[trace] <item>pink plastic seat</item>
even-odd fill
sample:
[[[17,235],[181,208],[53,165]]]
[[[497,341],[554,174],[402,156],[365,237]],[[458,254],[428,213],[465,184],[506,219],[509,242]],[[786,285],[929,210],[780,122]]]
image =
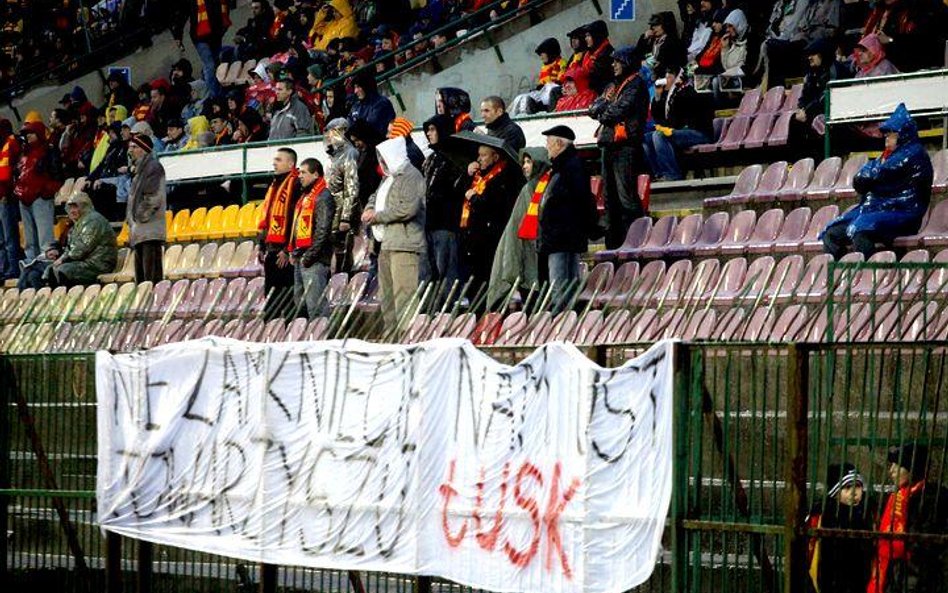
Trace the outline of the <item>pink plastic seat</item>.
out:
[[[948,149],[941,149],[933,156],[932,161],[934,172],[932,189],[934,193],[939,194],[948,192]]]
[[[445,337],[469,338],[474,331],[477,321],[474,313],[465,313],[456,317],[451,323],[445,332]]]
[[[638,258],[639,253],[642,248],[664,248],[670,241],[677,225],[678,220],[676,216],[666,216],[658,219],[653,225],[646,240],[639,247],[629,248],[624,247],[617,250],[617,256],[620,261],[626,261]]]
[[[224,324],[222,320],[218,319],[212,319],[204,324],[200,337],[215,336],[223,336],[223,330]]]
[[[745,92],[742,97],[736,115],[751,116],[756,114],[760,107],[762,99],[762,94],[760,88],[754,88]]]
[[[304,335],[304,339],[310,341],[318,341],[328,339],[329,325],[329,319],[325,317],[320,317],[310,321],[306,327],[306,331]]]
[[[170,280],[161,280],[153,286],[148,305],[145,309],[145,316],[151,319],[153,319],[162,315],[167,306],[170,290],[172,284]]]
[[[795,340],[803,327],[806,325],[808,314],[806,306],[798,304],[793,304],[786,307],[776,320],[771,330],[769,340],[775,342],[787,342]]]
[[[836,199],[856,197],[856,193],[852,186],[853,179],[858,172],[868,161],[868,155],[864,154],[853,154],[847,159],[842,168],[840,174],[832,191],[831,196]]]
[[[780,231],[772,241],[759,243],[749,242],[746,252],[753,254],[775,253],[782,250],[779,246],[793,245],[792,249],[786,251],[796,251],[806,232],[811,218],[811,209],[807,207],[801,207],[793,210],[784,218]]]
[[[674,309],[666,309],[659,317],[655,339],[683,339],[683,335],[687,322],[685,310],[676,308]]]
[[[733,118],[728,126],[726,131],[720,141],[716,143],[701,144],[696,146],[695,150],[700,153],[707,153],[714,152],[729,147],[728,150],[738,148],[744,140],[750,128],[752,120],[751,116],[738,115]]]
[[[509,345],[516,344],[521,334],[527,325],[527,317],[524,312],[520,311],[509,314],[504,318],[494,342],[495,345]]]
[[[262,342],[266,328],[264,320],[260,318],[254,318],[249,321],[244,323],[237,331],[233,337],[246,341],[257,342]]]
[[[654,260],[644,266],[627,294],[619,294],[613,302],[613,306],[617,305],[624,307],[629,303],[640,305],[649,302],[660,285],[666,270],[666,262],[659,260]]]
[[[931,248],[948,246],[948,200],[944,200],[931,207],[928,222],[920,233],[922,236],[922,243],[927,248]]]
[[[611,303],[620,304],[620,295],[627,295],[638,277],[640,268],[640,263],[632,261],[621,264],[615,273],[609,285],[594,300],[594,306],[601,307]]]
[[[717,197],[708,198],[703,201],[704,207],[708,208],[724,206],[742,199],[747,200],[757,187],[763,172],[763,166],[759,164],[755,164],[744,168],[738,175],[733,188],[729,195]]]
[[[830,222],[839,216],[839,208],[835,203],[821,208],[811,217],[806,233],[796,246],[789,243],[779,243],[775,245],[775,249],[782,252],[793,251],[802,251],[806,253],[821,252],[824,250],[823,242],[819,238],[820,233]]]
[[[783,187],[777,193],[777,202],[792,202],[802,199],[804,191],[810,184],[813,177],[815,164],[813,158],[805,158],[799,160],[795,163],[791,167]]]
[[[797,110],[801,96],[802,98],[803,88],[803,83],[797,83],[790,88],[782,107],[780,111],[787,112],[793,112]]]
[[[207,283],[202,299],[194,311],[195,316],[203,318],[207,317],[212,312],[219,315],[224,309],[222,305],[224,298],[227,293],[228,280],[224,278],[215,278]]]
[[[762,306],[753,310],[750,317],[740,330],[734,335],[734,339],[753,342],[766,341],[771,334],[777,318],[777,312],[773,308],[766,306]]]
[[[755,117],[741,145],[737,145],[730,143],[722,143],[721,150],[734,150],[742,146],[747,149],[759,148],[763,146],[771,132],[777,115],[774,113],[758,113]]]
[[[243,297],[245,293],[248,282],[245,278],[236,278],[229,281],[226,286],[224,293],[215,309],[220,314],[231,316],[238,314],[243,306]]]
[[[628,331],[631,320],[631,312],[627,309],[619,309],[608,314],[598,334],[595,339],[595,344],[611,344],[621,342]]]
[[[784,184],[787,178],[788,172],[788,163],[785,161],[778,161],[768,166],[763,173],[759,184],[753,193],[745,197],[731,201],[739,204],[753,202],[759,203],[773,201],[777,193]]]
[[[565,311],[556,315],[551,322],[551,329],[547,337],[549,341],[564,341],[569,340],[575,331],[578,321],[578,315],[576,311]]]
[[[614,274],[614,264],[611,262],[600,262],[594,267],[585,281],[583,289],[578,296],[578,300],[582,302],[587,302],[598,296],[603,294],[609,287],[612,282]]]
[[[778,115],[769,135],[766,141],[767,147],[784,146],[788,143],[791,125],[794,115],[793,111],[784,111]]]
[[[796,288],[800,285],[804,270],[804,261],[802,255],[795,254],[785,257],[776,263],[768,283],[763,293],[764,300],[778,302],[786,302],[793,299]]]
[[[652,340],[655,333],[658,328],[658,315],[656,309],[644,309],[636,315],[630,324],[629,330],[625,336],[624,342],[644,342]]]
[[[867,269],[859,270],[855,279],[850,293],[860,300],[871,300],[876,301],[888,294],[891,290],[896,278],[896,273],[894,269]],[[869,264],[895,264],[897,259],[893,251],[883,251],[873,254],[867,262]]]
[[[932,339],[937,333],[937,324],[939,303],[932,301],[927,303],[921,302],[915,302],[900,316],[898,328],[898,335],[892,338],[909,342]]]
[[[175,316],[186,318],[194,317],[199,311],[207,290],[208,280],[204,278],[200,278],[191,282],[190,286],[182,301],[177,308],[175,312]]]
[[[175,316],[179,316],[179,311],[185,307],[184,303],[190,288],[191,281],[187,278],[174,281],[168,295],[168,299],[165,310],[170,309]],[[164,311],[160,312],[163,316]]]
[[[593,342],[600,332],[603,324],[603,313],[599,310],[592,310],[579,319],[572,341],[577,344],[588,344]]]
[[[842,166],[842,159],[839,157],[830,157],[820,162],[813,174],[812,180],[803,193],[804,200],[824,200],[829,198],[833,188],[840,174]]]
[[[445,334],[453,319],[450,313],[438,313],[432,320],[429,325],[425,339],[437,339],[445,336]]]
[[[721,267],[719,259],[706,259],[699,262],[695,267],[689,280],[683,295],[686,300],[696,300],[704,302],[712,295],[719,277]]]
[[[929,274],[926,284],[926,292],[933,295],[944,292],[948,292],[948,249],[939,252],[932,259],[932,263],[939,264],[934,271]]]
[[[757,215],[753,210],[744,210],[735,215],[731,220],[720,242],[715,245],[702,245],[696,244],[694,251],[695,256],[706,257],[721,254],[721,247],[741,245],[740,253],[743,251],[743,247],[755,227]]]
[[[746,313],[743,308],[734,308],[727,311],[726,313],[719,316],[716,327],[712,335],[712,340],[729,341],[735,341],[739,339],[739,333],[744,324]]]
[[[197,339],[202,337],[204,322],[202,319],[193,319],[186,322],[179,333],[180,341],[185,341]]]
[[[286,329],[286,333],[284,337],[284,341],[291,342],[295,342],[303,340],[305,335],[308,324],[308,319],[300,317],[292,320]]]
[[[701,309],[694,312],[690,319],[686,319],[686,324],[681,336],[683,340],[706,340],[710,339],[717,321],[717,312],[713,309]]]
[[[243,298],[242,306],[240,310],[243,314],[258,315],[262,314],[266,301],[265,283],[263,276],[251,279],[247,284],[246,292]]]
[[[781,111],[785,101],[786,91],[785,87],[781,86],[776,86],[769,89],[764,96],[760,107],[758,111],[760,113],[769,113],[773,114]]]
[[[719,212],[712,215],[705,220],[702,226],[701,231],[696,241],[690,245],[669,245],[665,257],[674,258],[689,257],[698,247],[712,247],[720,243],[729,225],[730,217],[728,213],[724,212]]]
[[[752,232],[745,242],[737,243],[722,243],[720,250],[721,255],[739,255],[747,251],[750,245],[762,246],[767,246],[766,252],[773,243],[783,224],[784,218],[784,212],[779,209],[771,209],[766,211],[758,218],[756,223]]]
[[[655,259],[663,257],[681,247],[690,247],[697,239],[701,232],[703,222],[701,213],[695,213],[687,216],[680,221],[676,226],[669,242],[664,246],[654,246],[656,247],[643,246],[638,252],[638,259]]]
[[[628,250],[640,247],[646,240],[652,228],[653,220],[647,217],[641,217],[632,222],[627,233],[622,245],[618,249],[600,251],[594,254],[594,259],[596,262],[605,261],[611,261],[617,258],[617,252],[623,249]]]
[[[691,260],[678,260],[669,267],[663,277],[660,285],[656,289],[652,301],[657,303],[663,308],[667,307],[674,303],[677,303],[685,294],[688,288],[688,283],[692,275],[693,265]]]
[[[711,298],[713,298],[716,303],[718,298],[722,298],[722,303],[728,302],[733,303],[742,284],[747,270],[747,260],[741,256],[727,261],[722,268],[713,289]]]
[[[773,256],[765,256],[755,260],[749,264],[740,287],[735,291],[719,291],[714,300],[714,305],[721,305],[730,306],[742,300],[747,301],[756,301],[770,281],[775,265]]]
[[[424,340],[431,318],[428,314],[420,313],[414,316],[405,331],[400,341],[406,344],[414,344]]]
[[[888,291],[891,295],[890,298],[901,300],[915,295],[922,290],[929,276],[930,270],[903,268],[895,271],[892,282],[888,287]],[[931,258],[929,252],[923,249],[916,249],[905,254],[900,261],[901,264],[928,264]]]

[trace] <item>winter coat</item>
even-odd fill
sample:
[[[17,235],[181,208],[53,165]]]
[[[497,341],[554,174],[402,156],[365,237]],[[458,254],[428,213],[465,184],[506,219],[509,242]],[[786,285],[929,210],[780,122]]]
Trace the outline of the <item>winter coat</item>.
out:
[[[766,39],[775,39],[787,41],[797,41],[804,40],[805,36],[802,29],[806,18],[810,0],[777,0],[773,7],[766,33]]]
[[[331,40],[349,37],[358,37],[360,33],[357,21],[349,0],[331,0],[327,3],[334,9],[335,13],[333,20],[326,20],[324,12],[318,12],[308,36],[314,49],[320,51],[325,51]]]
[[[299,258],[303,266],[307,268],[311,267],[314,263],[331,264],[333,251],[332,238],[333,227],[332,226],[336,208],[334,199],[327,187],[318,194],[312,221],[312,243],[310,247],[298,250],[293,254]],[[310,188],[303,188],[301,196],[307,194]]]
[[[571,79],[576,88],[576,94],[572,95],[566,95],[564,86],[564,94],[558,101],[555,108],[556,112],[583,110],[587,110],[596,98],[596,93],[589,86],[589,82],[587,74],[582,69],[578,63],[572,65],[567,68],[566,76],[567,80]]]
[[[200,139],[202,134],[209,132],[210,128],[208,120],[205,116],[199,115],[191,118],[187,122],[187,132],[188,140],[180,151],[186,151],[195,150],[201,148]]]
[[[424,123],[424,130],[433,125],[438,131],[439,144],[430,145],[432,152],[425,160],[423,169],[426,185],[426,231],[444,230],[458,232],[465,192],[468,188],[468,176],[439,150],[440,140],[452,136],[454,128],[454,119],[447,115],[436,115]]]
[[[394,108],[390,100],[375,91],[368,91],[364,100],[356,100],[351,107],[348,118],[351,125],[357,121],[363,121],[370,125],[381,135],[386,135],[388,125],[396,116]]]
[[[586,73],[590,86],[597,95],[603,93],[609,84],[613,82],[612,57],[614,50],[608,38],[607,25],[602,21],[595,21],[589,25],[589,32],[593,39],[593,44],[584,55],[581,64],[583,69]]]
[[[94,181],[98,179],[119,176],[118,168],[128,165],[127,143],[119,137],[115,140],[110,142],[105,155],[98,167],[91,172],[87,177],[87,181]]]
[[[98,275],[108,273],[114,270],[117,260],[117,247],[115,234],[105,217],[90,207],[87,211],[83,213],[69,233],[66,247],[60,272],[72,282],[80,284],[88,284],[96,282]]]
[[[334,231],[338,231],[341,223],[348,223],[352,229],[358,227],[361,210],[358,198],[360,191],[360,182],[357,162],[359,157],[358,151],[347,140],[343,140],[341,147],[334,147],[330,155],[331,165],[327,179],[327,185],[334,198],[336,208],[332,227]]]
[[[504,113],[490,124],[486,124],[488,135],[497,138],[504,140],[507,144],[514,152],[518,152],[525,147],[526,141],[524,133],[520,126],[513,121],[507,113]]]
[[[864,78],[880,76],[898,73],[898,69],[886,58],[886,51],[877,34],[869,34],[860,40],[859,44],[871,55],[872,59],[868,65],[862,66],[854,61],[855,73],[854,78]]]
[[[810,562],[812,562],[817,543],[819,547],[819,559],[816,573],[820,593],[866,593],[873,550],[872,540],[867,539],[822,537],[810,541]],[[870,531],[874,529],[873,507],[864,494],[861,504],[853,506],[840,505],[836,498],[827,498],[821,503],[814,505],[807,520],[808,525],[813,528],[842,529],[861,531]],[[808,580],[810,593],[816,593],[812,581]]]
[[[531,176],[527,183],[520,191],[496,249],[491,270],[487,298],[489,307],[501,301],[511,290],[519,278],[519,287],[529,289],[539,281],[537,248],[536,240],[524,240],[519,237],[519,227],[529,207],[540,176],[550,168],[550,162],[546,149],[533,147],[520,150],[520,162],[523,162],[524,156],[529,156],[533,163]]]
[[[574,146],[568,146],[562,153],[553,158],[551,163],[552,175],[540,204],[538,251],[544,254],[567,252],[581,254],[588,250],[588,237],[593,231],[598,221],[595,199],[590,190],[590,179]]]
[[[919,140],[917,126],[904,105],[900,105],[889,119],[880,126],[881,132],[899,131],[898,146],[887,158],[875,158],[863,166],[853,179],[853,188],[862,196],[859,205],[831,222],[828,226],[846,225],[848,237],[860,232],[871,232],[876,238],[887,243],[899,236],[911,235],[918,231],[930,201],[933,172],[931,161],[924,147]]]
[[[597,141],[600,146],[613,147],[630,145],[641,146],[643,137],[649,103],[649,95],[645,82],[637,71],[628,78],[595,101],[589,109],[590,116],[602,124],[599,131]],[[626,139],[616,139],[615,130],[619,124],[625,124]]]
[[[704,95],[699,94],[691,84],[675,89],[666,89],[661,98],[657,98],[652,102],[651,113],[655,123],[664,126],[677,130],[686,129],[700,131],[710,138],[712,135],[713,107]]]
[[[474,123],[470,116],[471,108],[471,102],[470,95],[465,91],[461,89],[450,87],[442,87],[436,91],[441,98],[444,105],[445,114],[451,117],[455,124],[454,133],[467,130],[472,132],[475,128]]]
[[[271,122],[269,140],[281,140],[314,135],[313,117],[308,109],[294,92],[282,108],[274,112]]]
[[[676,73],[686,64],[686,49],[679,38],[675,35],[668,33],[660,39],[653,39],[649,40],[642,36],[637,44],[642,55],[650,56],[648,62],[657,78],[664,77],[668,72]]]
[[[746,34],[748,29],[748,22],[746,16],[742,10],[737,9],[730,12],[724,21],[725,25],[730,24],[735,27],[737,35],[736,39],[726,40],[722,45],[720,57],[721,66],[724,72],[730,75],[736,72],[738,68],[742,68],[746,62],[748,53]]]
[[[152,152],[143,156],[135,166],[128,198],[126,219],[129,229],[129,245],[133,247],[140,243],[148,241],[165,241],[167,236],[165,213],[167,209],[165,172],[156,155]]]
[[[14,195],[21,204],[28,207],[37,199],[51,199],[61,186],[61,182],[56,180],[51,172],[52,157],[44,139],[40,139],[34,144],[27,145],[21,152],[17,166],[17,175],[13,191]]]
[[[838,0],[809,0],[800,28],[803,38],[810,40],[823,38],[831,39],[836,37],[840,24],[840,5],[843,3]]]
[[[383,142],[376,147],[385,177],[378,190],[369,199],[367,206],[376,210],[375,217],[372,227],[376,239],[382,241],[381,250],[424,253],[426,249],[425,228],[425,185],[423,176],[409,161],[404,138],[399,137]]]
[[[224,35],[231,23],[224,8],[229,0],[204,0],[211,32],[200,39],[197,34],[198,12],[198,0],[178,0],[172,7],[174,14],[171,29],[174,39],[179,40],[183,39],[183,30],[186,22],[190,21],[190,35],[193,43],[204,42],[219,46]]]

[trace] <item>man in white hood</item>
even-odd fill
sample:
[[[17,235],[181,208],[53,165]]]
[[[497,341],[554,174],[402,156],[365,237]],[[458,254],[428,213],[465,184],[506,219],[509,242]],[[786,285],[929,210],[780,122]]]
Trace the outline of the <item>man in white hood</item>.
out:
[[[381,243],[378,265],[378,273],[382,312],[386,330],[394,330],[400,316],[404,311],[417,287],[420,257],[425,253],[425,185],[423,176],[411,163],[408,157],[406,143],[402,136],[380,143],[376,149],[384,177],[378,189],[369,199],[361,218],[363,223],[370,224],[373,237]]]

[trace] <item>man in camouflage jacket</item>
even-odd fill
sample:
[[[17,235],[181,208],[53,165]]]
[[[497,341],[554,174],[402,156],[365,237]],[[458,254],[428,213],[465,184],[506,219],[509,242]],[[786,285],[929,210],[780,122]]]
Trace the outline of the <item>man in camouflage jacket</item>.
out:
[[[97,282],[98,275],[112,272],[116,266],[117,256],[116,236],[107,220],[95,210],[88,195],[80,192],[70,197],[66,204],[67,212],[75,225],[69,233],[66,249],[45,271],[45,280],[51,287],[62,286],[86,285]]]

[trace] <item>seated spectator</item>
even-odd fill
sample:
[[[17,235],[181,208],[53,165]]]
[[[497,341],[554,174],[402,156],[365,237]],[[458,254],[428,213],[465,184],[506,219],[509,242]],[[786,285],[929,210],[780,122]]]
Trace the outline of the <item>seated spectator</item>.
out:
[[[170,85],[167,80],[160,79],[152,82],[150,92],[151,99],[149,111],[145,120],[150,124],[156,135],[163,136],[167,131],[167,122],[180,118],[180,108],[176,108],[175,104],[169,98],[168,94],[170,89]]]
[[[690,0],[684,4],[690,12],[682,15],[683,26],[682,37],[682,42],[687,43],[686,50],[686,58],[689,64],[696,64],[698,57],[709,43],[713,32],[712,23],[715,13],[720,7],[719,0]]]
[[[744,69],[748,54],[747,43],[747,37],[749,26],[744,10],[736,9],[729,12],[724,19],[724,34],[722,38],[722,43],[720,59],[721,73],[712,81],[712,87],[717,91],[743,87],[742,79],[745,74]]]
[[[614,79],[612,64],[612,56],[614,49],[608,38],[608,28],[605,21],[598,20],[584,26],[585,40],[587,50],[583,57],[582,67],[588,79],[590,88],[598,95],[602,94],[608,85],[612,83]]]
[[[698,53],[692,66],[695,72],[696,87],[703,90],[711,87],[714,77],[723,71],[722,56],[727,29],[724,22],[729,14],[727,9],[718,9],[712,17],[709,29],[708,41]]]
[[[270,76],[267,70],[268,61],[263,60],[253,69],[250,75],[251,79],[251,84],[246,88],[244,101],[247,106],[254,109],[258,108],[263,110],[275,100],[275,92],[274,87],[271,82]]]
[[[171,119],[167,125],[167,134],[162,140],[163,148],[162,152],[178,152],[187,144],[188,139],[185,133],[185,123],[179,119]]]
[[[928,3],[930,10],[924,10],[925,3],[912,0],[881,0],[875,3],[867,18],[863,30],[863,35],[876,34],[885,48],[888,59],[902,72],[910,72],[925,68],[940,66],[943,62],[943,55],[945,43],[944,15],[946,9],[937,2]]]
[[[323,99],[320,107],[323,123],[319,133],[324,133],[326,124],[334,119],[342,118],[346,118],[348,114],[345,102],[345,93],[344,88],[340,83],[327,88],[323,92]]]
[[[196,80],[189,83],[190,89],[189,101],[183,106],[181,114],[181,119],[186,121],[196,116],[203,114],[207,97],[207,86],[203,80]]]
[[[245,26],[237,30],[234,41],[237,47],[237,59],[244,61],[261,56],[273,54],[269,33],[269,29],[274,20],[274,11],[267,0],[252,0],[251,5],[252,13]]]
[[[395,117],[395,110],[390,100],[378,92],[374,74],[363,71],[356,75],[353,84],[353,89],[356,99],[353,103],[348,116],[349,121],[351,125],[358,121],[364,121],[374,128],[379,134],[384,136],[387,132],[388,125]]]
[[[133,106],[132,115],[135,117],[136,121],[145,121],[148,117],[151,106],[151,88],[150,84],[146,83],[140,86],[137,91],[137,101]]]
[[[279,80],[276,85],[275,91],[276,95],[276,101],[269,134],[269,140],[280,140],[311,136],[315,134],[314,129],[313,117],[305,104],[301,101],[291,80]]]
[[[810,591],[856,592],[865,593],[869,578],[872,543],[869,539],[818,538],[810,541],[808,557],[812,587]],[[809,527],[814,528],[873,531],[873,507],[870,503],[863,478],[852,463],[830,464],[827,473],[826,486],[827,490],[824,499],[815,504],[806,520]]]
[[[566,60],[562,58],[559,42],[553,38],[548,38],[535,48],[535,52],[540,58],[542,65],[539,72],[537,87],[533,91],[519,95],[512,102],[510,113],[514,115],[531,114],[543,111],[549,111],[554,107],[564,80],[566,68]]]
[[[455,133],[459,132],[463,130],[473,131],[475,126],[470,114],[472,106],[470,96],[467,92],[459,88],[447,87],[443,87],[436,90],[436,114],[441,115],[446,115],[453,118],[455,126]]]
[[[67,214],[74,224],[70,231],[64,252],[45,270],[43,275],[45,283],[51,287],[96,284],[99,275],[111,272],[115,267],[117,259],[116,237],[108,221],[93,208],[92,202],[87,194],[79,192],[73,194],[66,203]]]
[[[131,125],[131,134],[146,136],[151,140],[154,152],[157,154],[163,151],[165,147],[163,142],[161,139],[157,138],[153,130],[148,122],[140,121]]]
[[[233,143],[233,131],[230,126],[227,116],[224,112],[220,112],[211,116],[210,122],[210,129],[214,134],[213,146],[225,146]]]
[[[87,177],[99,168],[106,156],[113,141],[113,137],[111,127],[115,124],[114,135],[117,138],[120,134],[120,128],[121,122],[125,120],[127,116],[127,112],[124,106],[120,105],[110,108],[106,121],[106,125],[101,128],[101,132],[97,137],[89,165],[88,169],[89,173]]]
[[[43,252],[36,257],[19,262],[20,269],[16,287],[21,291],[30,288],[39,289],[45,286],[44,276],[47,268],[55,261],[59,258],[62,253],[62,245],[57,241],[53,241],[43,245]]]
[[[809,2],[801,0],[777,0],[773,7],[760,51],[760,55],[755,74],[760,75],[767,87],[772,86],[783,85],[786,77],[799,75],[801,65],[799,55],[808,42],[802,30]]]
[[[596,98],[595,94],[589,87],[584,74],[580,69],[574,74],[567,74],[563,86],[563,92],[562,96],[557,103],[555,110],[557,112],[572,111],[586,111]]]
[[[666,77],[664,88],[657,86],[655,98],[650,107],[656,130],[645,135],[645,153],[655,180],[677,181],[683,178],[676,153],[696,145],[711,142],[713,113],[711,105],[695,89],[686,71],[682,70],[677,77],[670,73]]]
[[[650,16],[648,23],[648,28],[638,41],[638,51],[645,56],[645,62],[652,71],[653,79],[662,78],[669,72],[678,72],[685,64],[685,50],[678,35],[677,24],[673,13],[669,11],[664,11]]]
[[[802,91],[794,117],[796,122],[805,126],[803,133],[809,133],[809,129],[823,130],[822,121],[825,108],[825,102],[824,97],[829,81],[843,78],[840,65],[835,59],[835,48],[829,40],[819,39],[810,43],[804,50],[804,56],[807,62],[807,67]]]
[[[570,46],[573,53],[567,62],[567,71],[575,67],[581,67],[584,54],[587,50],[585,39],[585,27],[581,26],[568,32],[567,36],[569,40]]]
[[[930,201],[933,172],[932,163],[918,136],[917,126],[904,104],[900,104],[889,119],[880,126],[880,130],[885,136],[885,150],[881,156],[868,162],[853,178],[853,188],[860,194],[860,202],[856,207],[829,223],[821,235],[826,251],[838,260],[851,249],[861,252],[866,259],[876,252],[878,243],[888,249],[896,237],[917,234]]]
[[[324,51],[331,40],[348,37],[356,37],[359,33],[358,25],[349,0],[330,0],[320,7],[308,36],[312,48],[318,51]]]
[[[119,72],[113,71],[107,79],[107,87],[105,107],[108,108],[118,105],[122,105],[128,108],[132,108],[136,105],[137,94],[135,90],[131,87],[124,76]]]
[[[234,143],[238,144],[263,141],[267,139],[269,130],[266,124],[259,113],[253,109],[244,109],[240,114],[238,118],[237,128],[234,132],[233,137]]]
[[[193,74],[193,67],[189,60],[182,58],[172,65],[168,78],[169,86],[167,94],[168,98],[178,106],[182,106],[189,102],[191,94],[191,88],[190,83],[194,81]]]
[[[423,172],[423,166],[425,158],[424,154],[412,138],[411,133],[414,126],[413,122],[403,117],[396,117],[388,126],[386,138],[389,139],[400,137],[406,138],[406,149],[408,157],[413,166],[419,170],[419,172]]]
[[[209,133],[209,123],[206,117],[202,115],[191,117],[187,122],[187,142],[180,149],[182,152],[207,147],[211,141],[202,135]]]
[[[885,47],[880,40],[877,34],[869,34],[862,38],[854,49],[853,54],[854,78],[863,78],[880,76],[899,73],[899,70],[886,57]]]

